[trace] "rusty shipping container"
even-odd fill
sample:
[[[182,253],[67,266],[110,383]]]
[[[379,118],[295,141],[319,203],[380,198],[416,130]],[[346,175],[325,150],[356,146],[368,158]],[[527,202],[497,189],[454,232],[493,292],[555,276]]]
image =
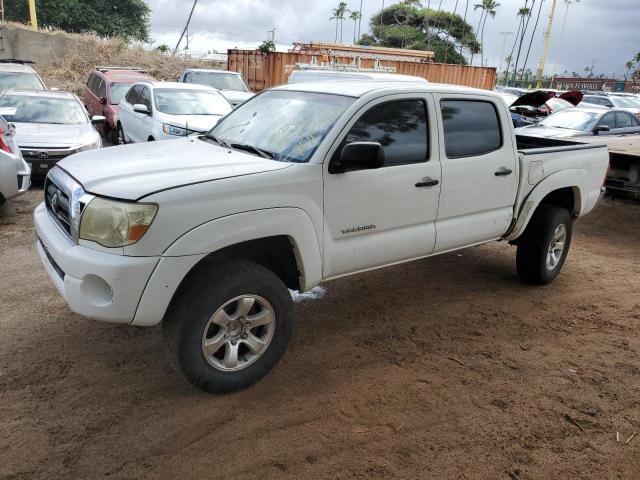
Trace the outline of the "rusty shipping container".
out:
[[[234,50],[228,50],[228,70],[242,73],[252,91],[261,91],[279,85],[287,83],[289,75],[296,64],[310,64],[314,56],[305,54],[288,52],[273,52],[266,54],[251,50]],[[473,67],[453,64],[421,63],[402,61],[381,60],[380,65],[386,67],[392,67],[396,69],[396,73],[423,77],[431,82],[461,85],[485,89],[492,89],[494,84],[496,69],[487,67]],[[347,57],[331,57],[340,64],[349,64],[354,59]],[[362,68],[372,68],[374,64],[374,59],[362,59],[361,64]]]

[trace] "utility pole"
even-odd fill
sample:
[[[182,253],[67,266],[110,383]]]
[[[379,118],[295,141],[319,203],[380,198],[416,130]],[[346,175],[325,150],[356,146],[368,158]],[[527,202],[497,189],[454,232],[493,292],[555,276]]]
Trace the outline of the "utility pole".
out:
[[[194,0],[187,22],[183,31],[173,51],[173,55],[175,55],[183,38],[185,34],[188,29],[190,22],[198,0]],[[35,0],[30,0],[31,3]]]
[[[557,0],[553,0],[547,28],[545,32],[543,50],[541,58],[536,75],[536,88],[541,88],[542,85],[541,82],[544,72],[547,57],[548,53],[553,22]]]
[[[275,45],[275,36],[276,28],[274,25],[273,29],[268,31],[268,40],[274,43]]]
[[[33,30],[37,30],[38,28],[36,12],[36,9],[35,0],[29,0],[29,1],[30,23]],[[3,9],[3,18],[4,16],[4,7]]]
[[[559,53],[561,49],[568,13],[570,5],[574,3],[580,3],[580,0],[564,0],[565,6],[565,12],[559,39],[558,40],[558,44],[555,51],[554,56],[554,62],[552,68],[552,75],[551,73],[552,81],[552,86],[555,79],[557,64],[559,57]]]
[[[502,50],[500,56],[500,62],[499,66],[498,73],[501,72],[502,68],[503,60],[506,44],[506,42],[507,36],[512,34],[515,32],[508,32],[504,31],[506,32],[500,32],[500,35],[503,35],[503,41]]]
[[[1,21],[3,22],[5,21],[4,8],[4,0],[0,0],[0,7]]]
[[[359,15],[358,24],[358,42],[360,41],[361,35],[361,24],[362,14],[363,0],[361,0],[360,3]]]
[[[382,6],[381,13],[380,26],[382,29],[383,25],[384,7],[384,0],[382,0]],[[381,34],[382,36],[382,33]]]

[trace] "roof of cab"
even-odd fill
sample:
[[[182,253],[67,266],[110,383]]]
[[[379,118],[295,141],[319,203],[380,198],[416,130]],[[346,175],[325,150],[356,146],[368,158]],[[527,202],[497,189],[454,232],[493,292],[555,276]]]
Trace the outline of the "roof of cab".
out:
[[[76,99],[76,97],[73,93],[59,90],[46,90],[24,89],[8,89],[3,92],[3,96],[11,95],[20,96],[29,96],[45,98],[63,98]]]
[[[322,81],[302,83],[286,84],[274,88],[274,90],[282,90],[321,93],[327,93],[345,96],[357,97],[361,97],[367,94],[378,91],[421,91],[427,93],[464,94],[474,94],[499,98],[497,94],[491,91],[463,86],[444,84],[418,82],[396,81],[386,81],[382,82],[373,80],[368,81],[358,80],[346,80],[342,81]]]
[[[21,72],[35,73],[33,68],[27,64],[9,62],[5,63],[0,61],[0,71],[7,72],[12,72],[16,73]]]
[[[215,69],[206,69],[194,68],[190,68],[185,70],[185,72],[195,72],[212,73],[216,73],[234,75],[240,75],[240,73],[238,72],[225,70]]]

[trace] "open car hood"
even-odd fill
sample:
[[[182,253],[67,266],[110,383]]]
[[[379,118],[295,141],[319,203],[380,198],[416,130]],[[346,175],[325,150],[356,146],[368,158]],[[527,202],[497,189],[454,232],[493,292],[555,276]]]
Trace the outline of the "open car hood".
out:
[[[584,96],[582,92],[578,91],[569,91],[559,95],[559,98],[566,100],[574,106],[577,106],[582,101],[583,97]]]
[[[530,106],[536,108],[543,106],[548,100],[554,97],[554,95],[552,92],[538,91],[533,91],[535,92],[528,93],[518,98],[510,107],[525,106]]]

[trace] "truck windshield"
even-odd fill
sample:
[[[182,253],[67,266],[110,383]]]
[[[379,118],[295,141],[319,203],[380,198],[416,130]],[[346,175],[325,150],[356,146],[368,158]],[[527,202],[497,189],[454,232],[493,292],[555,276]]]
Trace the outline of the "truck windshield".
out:
[[[196,83],[209,85],[220,90],[230,90],[246,92],[249,91],[243,80],[239,75],[225,73],[205,72],[198,72],[196,75]]]
[[[335,123],[355,99],[350,97],[328,94],[279,90],[272,90],[259,95],[239,107],[224,118],[207,134],[207,138],[232,147],[236,145],[245,147],[249,146],[261,150],[276,160],[301,163],[308,162],[318,146]]]

